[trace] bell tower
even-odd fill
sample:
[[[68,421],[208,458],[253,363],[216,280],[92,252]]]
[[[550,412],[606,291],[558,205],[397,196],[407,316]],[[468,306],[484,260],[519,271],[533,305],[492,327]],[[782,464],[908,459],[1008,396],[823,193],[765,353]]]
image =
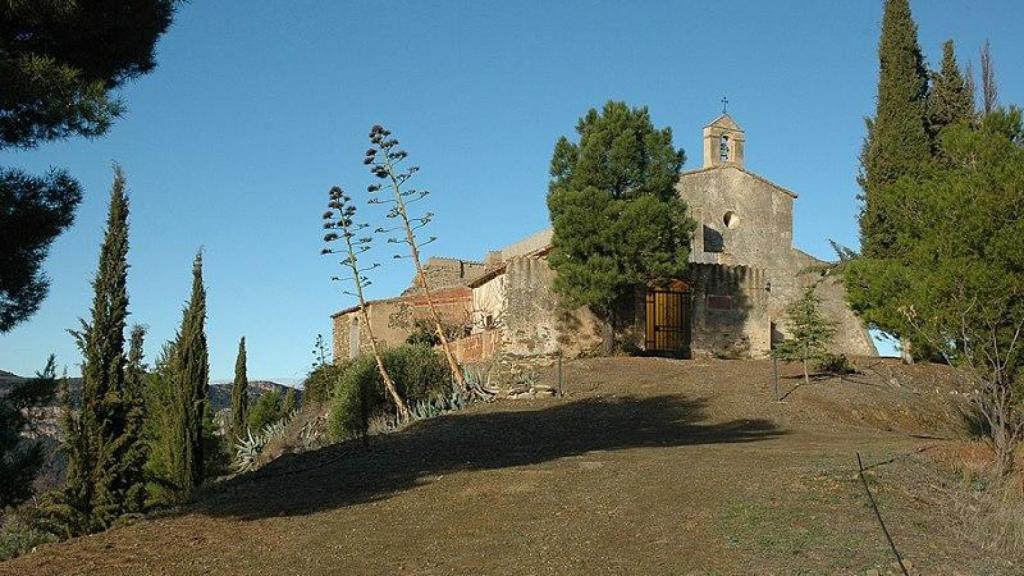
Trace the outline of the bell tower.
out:
[[[703,128],[703,168],[732,165],[742,168],[745,138],[743,129],[727,114],[724,113]]]

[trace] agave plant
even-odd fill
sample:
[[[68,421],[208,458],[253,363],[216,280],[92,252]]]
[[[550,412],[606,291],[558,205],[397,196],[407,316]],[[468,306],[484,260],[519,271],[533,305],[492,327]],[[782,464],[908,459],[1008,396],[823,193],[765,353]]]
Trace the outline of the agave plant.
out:
[[[259,468],[260,464],[259,459],[267,445],[272,441],[284,437],[287,432],[289,425],[296,415],[295,410],[288,415],[272,423],[266,425],[254,435],[251,429],[247,429],[246,437],[238,439],[235,445],[235,456],[233,464],[237,472],[250,472]]]
[[[246,437],[238,439],[235,445],[235,456],[233,465],[236,471],[243,473],[256,470],[259,466],[259,457],[262,450],[266,443],[262,434],[258,433],[254,436],[251,429],[247,429]]]
[[[485,373],[481,368],[473,367],[466,367],[464,370],[464,378],[467,389],[475,398],[487,401],[493,400],[498,394],[498,389],[491,387],[491,372],[488,368]],[[453,394],[461,394],[461,391],[453,390]]]

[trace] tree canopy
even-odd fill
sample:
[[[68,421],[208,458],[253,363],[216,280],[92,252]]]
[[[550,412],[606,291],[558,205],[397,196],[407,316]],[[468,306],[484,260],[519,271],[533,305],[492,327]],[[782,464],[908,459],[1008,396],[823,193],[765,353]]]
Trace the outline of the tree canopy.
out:
[[[114,92],[126,82],[153,70],[156,42],[171,23],[177,0],[10,0],[0,5],[0,148],[33,148],[45,142],[76,136],[100,137],[124,111],[124,103]],[[72,224],[82,193],[79,184],[63,170],[53,170],[43,177],[30,175],[20,170],[0,167],[0,332],[6,332],[35,313],[48,292],[49,282],[41,266],[54,239]]]
[[[1010,445],[1024,433],[1024,356],[1020,347],[1024,344],[1024,140],[1020,109],[996,110],[977,125],[962,123],[946,129],[940,138],[940,159],[921,177],[900,179],[892,190],[904,200],[893,209],[906,224],[897,237],[895,247],[904,255],[900,259],[863,257],[852,260],[845,271],[852,301],[874,306],[876,299],[884,299],[888,308],[903,316],[906,332],[964,371],[983,394],[978,399],[993,431],[1003,470],[1013,464],[999,444]],[[1006,409],[993,410],[993,403]]]
[[[615,302],[632,287],[681,276],[686,268],[694,222],[687,216],[687,208],[674,189],[685,155],[673,146],[671,128],[655,129],[647,108],[630,108],[626,103],[609,101],[601,111],[591,109],[577,123],[578,143],[562,136],[556,144],[551,163],[548,205],[554,230],[553,250],[548,261],[558,273],[554,286],[566,306],[585,305],[606,316],[612,312]]]

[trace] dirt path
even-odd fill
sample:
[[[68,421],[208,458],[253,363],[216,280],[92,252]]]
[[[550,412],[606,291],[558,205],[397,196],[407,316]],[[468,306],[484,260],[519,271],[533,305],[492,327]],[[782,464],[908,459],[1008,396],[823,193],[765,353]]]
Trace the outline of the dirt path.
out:
[[[942,441],[913,437],[922,432],[954,433],[939,426],[949,411],[949,390],[935,374],[915,378],[936,390],[897,389],[866,376],[857,382],[822,382],[794,391],[783,405],[770,402],[768,362],[672,362],[660,360],[623,359],[577,362],[568,366],[566,397],[475,406],[466,412],[430,421],[376,442],[369,451],[351,444],[283,458],[255,474],[225,484],[189,511],[42,549],[0,567],[0,574],[552,574],[863,574],[872,569],[890,570],[892,559],[854,471],[856,451],[870,463],[897,459],[872,469],[870,479],[897,542],[921,574],[1013,574],[1022,568],[988,558],[959,538],[943,509],[927,499],[927,488],[908,476],[915,466],[930,466],[927,453]]]

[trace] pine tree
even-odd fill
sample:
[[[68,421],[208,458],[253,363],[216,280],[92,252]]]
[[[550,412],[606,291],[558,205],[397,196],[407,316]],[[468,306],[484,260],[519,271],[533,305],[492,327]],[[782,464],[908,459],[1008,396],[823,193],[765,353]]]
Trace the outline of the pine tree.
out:
[[[554,232],[553,249],[548,262],[557,272],[554,287],[567,307],[588,306],[605,319],[605,345],[608,353],[613,343],[613,314],[616,302],[636,287],[678,278],[685,273],[690,249],[689,243],[695,224],[687,215],[687,206],[676,194],[675,185],[685,158],[683,151],[673,147],[671,128],[655,129],[647,108],[631,108],[626,103],[609,101],[600,112],[592,108],[577,124],[578,144],[563,137],[558,140],[552,157],[547,201]]]
[[[914,175],[924,169],[930,157],[931,147],[926,127],[927,72],[917,38],[917,29],[912,17],[908,0],[886,0],[879,49],[880,71],[875,117],[868,121],[868,132],[862,155],[862,170],[860,181],[863,191],[864,207],[860,218],[862,251],[866,256],[890,256],[901,225],[890,208],[900,199],[892,198],[892,185],[901,177]]]
[[[206,295],[202,273],[202,255],[200,251],[195,258],[193,268],[193,280],[191,297],[185,310],[178,338],[174,345],[175,355],[174,376],[182,405],[184,438],[182,458],[177,480],[184,497],[190,497],[203,482],[205,469],[204,438],[204,422],[208,415],[209,377],[207,340],[205,332],[206,310]]]
[[[792,335],[773,350],[773,355],[782,360],[790,362],[802,362],[805,383],[809,383],[809,362],[823,359],[836,330],[834,324],[825,318],[820,311],[820,299],[815,292],[817,283],[806,290],[801,298],[791,304],[787,309],[787,319]]]
[[[941,130],[947,126],[960,122],[970,121],[974,115],[974,101],[970,86],[961,71],[955,57],[953,40],[947,40],[943,45],[943,57],[940,70],[931,74],[931,85],[928,97],[928,119],[930,132],[934,142]]]
[[[911,336],[928,344],[959,372],[981,417],[996,458],[996,472],[1006,475],[1014,468],[1016,451],[1024,439],[1024,304],[1024,124],[1020,108],[997,109],[975,125],[960,124],[945,130],[940,141],[942,162],[936,162],[927,177],[898,184],[903,194],[928,200],[906,204],[912,218],[920,223],[920,233],[907,241],[908,257],[903,286],[894,296],[896,308],[906,317]],[[855,270],[862,264],[854,260]]]
[[[73,332],[83,356],[83,385],[80,411],[74,411],[70,405],[65,405],[65,421],[68,462],[67,480],[62,500],[67,528],[73,535],[107,528],[123,515],[140,512],[143,498],[143,481],[141,436],[143,416],[137,385],[137,371],[141,363],[141,331],[133,333],[132,367],[124,353],[125,329],[128,312],[127,276],[128,228],[129,209],[123,173],[117,167],[112,189],[106,231],[100,254],[98,270],[93,282],[94,294],[91,322],[81,321],[81,329]]]
[[[246,433],[248,410],[248,385],[246,365],[246,352],[245,337],[243,336],[240,341],[235,367],[235,375],[232,390],[231,415],[231,434],[236,438],[244,438]]]
[[[21,1],[0,2],[0,149],[32,149],[45,142],[76,136],[96,137],[105,133],[124,108],[119,88],[155,68],[155,43],[171,23],[177,0],[122,0],[117,2]],[[0,333],[8,331],[37,311],[48,291],[49,281],[41,268],[52,242],[74,222],[75,210],[82,199],[81,185],[63,170],[53,169],[45,176],[31,175],[21,170],[0,167]]]

